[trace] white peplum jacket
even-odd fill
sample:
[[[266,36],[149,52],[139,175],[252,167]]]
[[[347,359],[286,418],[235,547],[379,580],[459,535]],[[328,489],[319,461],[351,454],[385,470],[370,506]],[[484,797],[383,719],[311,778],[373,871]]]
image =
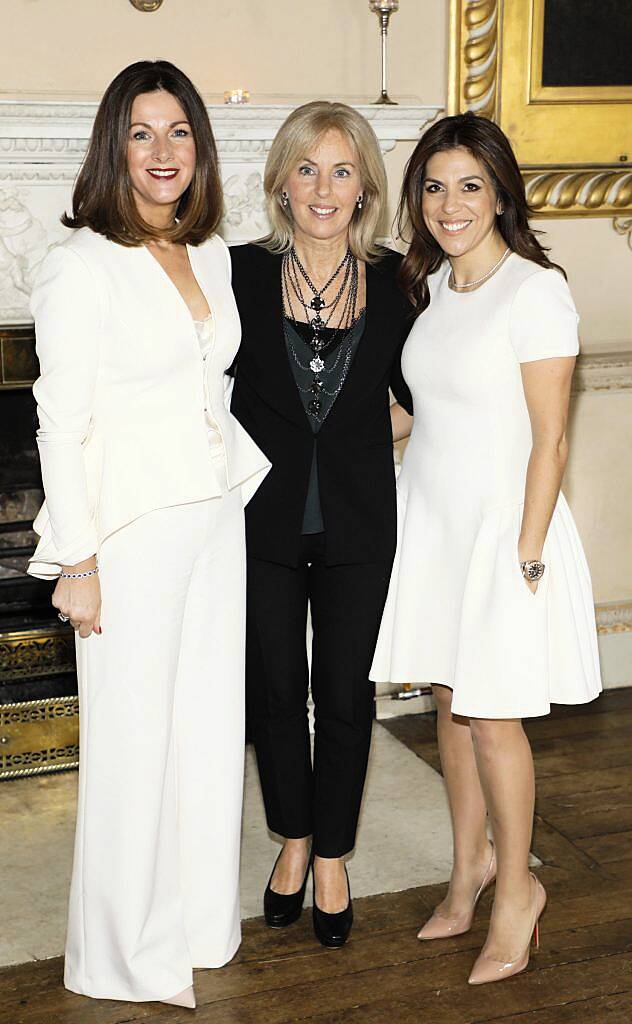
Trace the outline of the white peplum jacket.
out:
[[[230,257],[224,241],[216,235],[198,247],[187,246],[191,267],[212,311],[215,327],[213,352],[203,361],[194,322],[177,288],[146,247],[125,247],[83,227],[47,255],[40,268],[31,300],[41,374],[34,386],[40,425],[37,436],[46,500],[33,524],[41,538],[27,571],[40,578],[55,578],[62,564],[75,564],[97,552],[110,535],[151,510],[210,499],[222,493],[210,456],[205,409],[211,413],[223,438],[228,488],[240,487],[246,505],[270,467],[270,463],[228,409],[228,370],[238,351],[242,330],[230,282]]]

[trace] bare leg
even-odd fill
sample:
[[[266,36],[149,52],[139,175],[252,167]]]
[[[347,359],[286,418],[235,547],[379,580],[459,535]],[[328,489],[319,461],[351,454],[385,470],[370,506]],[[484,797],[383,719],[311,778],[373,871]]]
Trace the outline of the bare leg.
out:
[[[533,890],[528,867],[528,861],[532,831],[535,789],[533,761],[529,744],[520,720],[496,720],[470,719],[470,725],[478,771],[490,816],[497,857],[497,877],[494,904],[488,937],[484,949],[485,954],[495,960],[509,961],[516,958],[528,944],[533,902]]]
[[[300,890],[306,874],[310,854],[311,836],[297,839],[285,839],[283,849],[275,868],[271,883],[272,892],[284,895],[290,895]]]
[[[349,901],[349,895],[346,875],[344,865],[344,858],[324,858],[316,856],[314,860],[314,871],[316,887],[317,901],[318,908],[326,913],[338,913],[346,909]]]
[[[432,686],[437,708],[437,730],[442,769],[446,785],[453,829],[453,870],[447,897],[437,909],[440,914],[447,916],[465,914],[470,910],[477,890],[489,864],[491,851],[486,831],[486,806],[478,775],[469,719],[451,714],[452,690],[444,686]]]

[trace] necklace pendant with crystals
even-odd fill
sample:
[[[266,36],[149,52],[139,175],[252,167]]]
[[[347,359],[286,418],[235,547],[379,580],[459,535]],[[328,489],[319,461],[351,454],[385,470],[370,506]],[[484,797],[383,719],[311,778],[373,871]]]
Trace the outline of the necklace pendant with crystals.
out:
[[[320,295],[316,295],[310,302],[310,308],[314,310],[318,313],[325,307],[325,303]]]
[[[310,368],[313,373],[317,374],[323,371],[325,365],[324,362],[320,356],[315,356],[310,362]]]
[[[311,415],[318,417],[320,413],[321,409],[321,403],[320,399],[316,398],[309,401],[308,409]]]
[[[326,325],[319,313],[318,313],[314,319],[310,322],[310,326],[316,331],[323,329]]]

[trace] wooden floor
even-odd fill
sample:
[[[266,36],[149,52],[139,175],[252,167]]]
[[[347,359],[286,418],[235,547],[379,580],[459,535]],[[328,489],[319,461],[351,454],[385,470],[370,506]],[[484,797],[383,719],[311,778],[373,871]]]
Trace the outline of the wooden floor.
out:
[[[442,885],[356,900],[356,923],[349,944],[341,951],[326,951],[314,941],[309,914],[285,932],[270,931],[260,921],[246,922],[241,950],[229,968],[196,973],[197,1013],[158,1005],[89,1000],[67,993],[62,986],[62,961],[58,959],[0,970],[0,1024],[120,1024],[124,1022],[224,1024],[437,1024],[626,1024],[632,1023],[632,689],[608,693],[592,706],[566,709],[527,725],[537,766],[538,796],[534,851],[544,864],[538,873],[549,893],[549,905],[543,919],[541,948],[524,974],[500,984],[471,989],[465,980],[486,933],[491,894],[484,896],[471,933],[446,942],[421,944],[414,932],[444,892]],[[438,767],[433,716],[406,716],[387,723],[390,732],[431,765]]]

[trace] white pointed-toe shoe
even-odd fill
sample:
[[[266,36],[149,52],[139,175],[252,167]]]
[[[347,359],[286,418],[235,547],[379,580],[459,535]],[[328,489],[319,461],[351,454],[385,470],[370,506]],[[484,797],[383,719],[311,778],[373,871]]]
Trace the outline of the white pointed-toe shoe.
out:
[[[171,998],[164,999],[159,1001],[163,1003],[187,1008],[194,1009],[196,1008],[196,1001],[193,986],[191,986]]]

